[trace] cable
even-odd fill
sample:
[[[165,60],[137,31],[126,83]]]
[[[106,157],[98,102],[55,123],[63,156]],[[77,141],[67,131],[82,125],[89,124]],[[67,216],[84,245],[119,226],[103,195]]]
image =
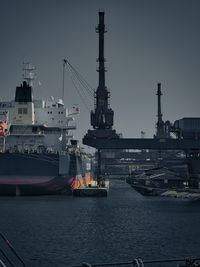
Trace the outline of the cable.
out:
[[[89,103],[91,100],[84,90],[81,89],[81,86],[80,89],[85,98],[88,100]],[[77,79],[77,82],[78,80],[81,84],[81,81]],[[90,103],[89,105],[91,105]],[[72,73],[72,72],[71,71],[71,73]],[[77,77],[76,76],[76,78],[77,78]],[[74,81],[75,83],[75,80]]]
[[[75,74],[77,78],[82,85],[88,92],[92,97],[94,93],[94,91],[90,85],[88,83],[78,71],[69,63],[68,64]]]
[[[73,77],[70,69],[69,69],[72,82],[77,92],[83,103],[88,111],[90,111],[90,110],[86,102],[85,101],[85,100],[81,94],[77,86],[76,85]]]
[[[94,95],[94,90],[92,88],[79,72],[65,59],[64,60],[65,65],[66,65],[73,75],[74,77],[75,75],[76,79],[85,90],[90,97],[93,97]]]
[[[94,90],[91,86],[78,71],[73,67],[67,59],[64,59],[64,63],[68,65],[72,69],[75,74],[77,78],[83,86],[88,92],[90,94],[93,96],[94,92]]]

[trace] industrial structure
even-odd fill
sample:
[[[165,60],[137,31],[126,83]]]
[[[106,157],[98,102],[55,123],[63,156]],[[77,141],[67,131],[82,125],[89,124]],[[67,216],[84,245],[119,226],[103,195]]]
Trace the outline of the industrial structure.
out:
[[[89,130],[87,135],[89,139],[94,140],[101,138],[106,138],[104,139],[111,138],[118,139],[119,135],[116,134],[115,130],[112,130],[114,113],[112,109],[110,108],[109,103],[110,93],[107,88],[105,84],[105,72],[106,72],[105,68],[104,47],[104,35],[106,32],[104,21],[104,11],[99,11],[99,23],[96,29],[97,34],[98,32],[99,38],[99,56],[97,60],[99,63],[98,73],[99,73],[98,87],[95,93],[95,105],[94,110],[91,111],[91,124],[95,130]],[[101,152],[98,148],[98,153],[97,160],[98,158],[97,169],[97,181],[98,185],[104,184],[103,177],[101,171]]]
[[[193,187],[198,187],[199,183],[200,174],[200,118],[185,118],[176,121],[172,125],[169,121],[165,122],[162,120],[161,103],[161,85],[159,82],[157,91],[158,101],[158,118],[156,130],[156,135],[152,138],[120,138],[120,137],[113,128],[112,130],[114,112],[109,106],[109,101],[110,95],[105,85],[104,46],[104,35],[105,31],[104,18],[104,11],[99,11],[99,24],[96,31],[99,33],[99,70],[98,68],[99,76],[99,84],[95,94],[95,107],[94,111],[91,111],[91,124],[94,129],[89,131],[83,138],[83,144],[96,148],[98,151],[98,161],[97,176],[98,184],[100,185],[103,179],[101,173],[101,149],[140,149],[163,150],[183,150],[186,155],[186,161],[189,167],[189,171],[190,179],[189,184]],[[177,138],[171,138],[170,133],[174,133]]]
[[[161,98],[162,94],[161,89],[161,83],[158,83],[157,86],[157,106],[158,104],[157,111],[157,116],[156,131],[156,135],[153,137],[158,138],[170,138],[170,122],[168,121],[164,122],[162,118],[161,105]]]

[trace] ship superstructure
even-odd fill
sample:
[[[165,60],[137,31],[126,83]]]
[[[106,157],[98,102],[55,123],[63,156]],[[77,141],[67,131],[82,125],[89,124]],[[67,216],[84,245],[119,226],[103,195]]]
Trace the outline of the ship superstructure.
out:
[[[77,187],[89,182],[91,179],[91,160],[78,149],[77,143],[73,138],[71,131],[77,129],[74,120],[74,115],[79,114],[79,108],[76,106],[69,109],[65,107],[61,99],[55,100],[53,96],[46,100],[33,100],[33,89],[34,69],[31,65],[26,63],[23,68],[25,72],[23,81],[21,85],[16,87],[15,98],[13,101],[0,103],[0,118],[8,127],[7,135],[1,135],[2,144],[0,156],[2,167],[0,171],[0,194],[11,195],[53,194],[61,194],[70,193]],[[7,118],[2,118],[6,114]]]

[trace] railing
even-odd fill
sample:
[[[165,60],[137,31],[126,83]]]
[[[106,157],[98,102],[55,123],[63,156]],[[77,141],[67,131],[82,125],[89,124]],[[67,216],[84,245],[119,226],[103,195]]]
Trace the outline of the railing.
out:
[[[15,249],[8,240],[1,232],[0,235],[0,236],[5,243],[9,248],[11,252],[12,252],[22,265],[22,266],[26,267],[25,263],[24,262],[17,252],[16,251]],[[15,264],[13,262],[4,250],[0,247],[0,252],[3,256],[5,261],[6,261],[11,265],[9,266],[15,267]],[[2,259],[0,259],[0,266],[6,267],[4,266],[6,266]]]
[[[151,264],[168,263],[182,263],[185,265],[177,265],[180,267],[200,267],[200,263],[198,262],[196,262],[200,260],[200,258],[194,258],[176,259],[171,259],[157,260],[153,260],[143,261],[142,259],[138,258],[139,259],[135,259],[132,261],[126,262],[106,263],[92,264],[84,262],[80,265],[72,266],[73,267],[95,267],[114,266],[126,266],[130,265],[134,267],[143,267],[147,265],[147,264]],[[174,264],[173,266],[175,266]]]
[[[154,264],[153,267],[157,264],[161,263],[182,263],[185,265],[177,265],[180,267],[200,267],[200,257],[195,258],[170,259],[150,260],[144,261],[140,258],[137,258],[131,261],[126,262],[122,262],[102,263],[92,264],[84,262],[80,265],[75,265],[71,267],[96,267],[115,266],[126,266],[130,265],[134,267],[143,267],[149,264]],[[4,235],[5,234],[0,233],[0,236],[2,239],[22,265],[22,266],[26,267],[25,263],[16,251],[15,249]],[[14,267],[16,266],[12,261],[9,256],[5,253],[3,249],[0,246],[0,252],[4,258],[4,261],[0,258],[0,266],[6,267],[5,261],[7,261],[10,265],[10,266]]]

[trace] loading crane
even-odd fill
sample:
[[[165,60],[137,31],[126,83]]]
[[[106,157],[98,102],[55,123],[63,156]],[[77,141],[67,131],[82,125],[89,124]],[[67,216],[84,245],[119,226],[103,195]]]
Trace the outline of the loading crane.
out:
[[[101,149],[140,149],[163,150],[182,150],[185,152],[187,161],[189,168],[189,172],[192,186],[197,186],[200,178],[200,135],[200,118],[185,118],[176,121],[172,125],[168,120],[165,124],[162,119],[161,106],[161,84],[158,84],[158,88],[157,92],[158,98],[158,115],[157,130],[155,138],[121,138],[112,127],[114,114],[113,110],[110,108],[109,103],[110,94],[105,84],[105,68],[104,64],[105,60],[104,55],[104,35],[105,31],[104,18],[104,11],[99,11],[99,23],[96,30],[99,35],[99,59],[98,57],[99,67],[98,71],[99,75],[99,82],[98,87],[95,93],[95,107],[93,111],[91,111],[91,125],[93,126],[93,130],[89,130],[83,139],[83,144],[96,148],[98,151],[98,156],[97,181],[100,186],[102,181],[101,166]],[[172,132],[176,135],[176,138],[171,138],[169,133]]]

